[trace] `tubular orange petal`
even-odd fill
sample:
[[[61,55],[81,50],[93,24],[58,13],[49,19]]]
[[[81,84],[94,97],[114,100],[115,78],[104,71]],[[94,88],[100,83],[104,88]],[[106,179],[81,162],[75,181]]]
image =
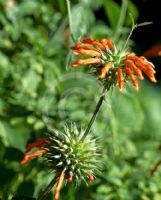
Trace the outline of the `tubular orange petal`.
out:
[[[77,68],[75,67],[79,67],[79,65],[88,65],[101,64],[101,60],[98,58],[87,58],[89,59],[84,59],[80,60],[80,59],[76,61],[72,64],[72,67]]]
[[[155,71],[152,66],[153,65],[149,63],[151,62],[148,62],[146,58],[142,56],[140,57],[138,57],[134,55],[128,55],[128,57],[129,59],[134,61],[135,65],[139,68],[146,74],[147,74],[147,70],[152,72],[154,75]]]
[[[83,43],[88,44],[92,44],[93,40],[89,37],[86,38],[80,41]]]
[[[85,38],[84,40],[81,40],[82,43],[89,44],[99,47],[101,50],[105,51],[106,49],[104,45],[97,40],[93,40],[89,38]]]
[[[139,85],[137,80],[133,74],[130,68],[128,67],[124,67],[125,70],[129,76],[131,80],[133,85],[137,92],[139,89]]]
[[[105,64],[106,65],[102,67],[98,74],[98,75],[100,79],[104,79],[108,73],[110,69],[112,66],[112,62],[109,62]]]
[[[152,71],[148,70],[144,71],[144,73],[149,77],[152,82],[156,83],[157,81],[155,78],[154,73]]]
[[[79,49],[74,51],[73,54],[76,55],[88,55],[94,57],[99,57],[100,58],[101,57],[101,53],[97,51],[93,50],[88,50],[81,48]]]
[[[40,150],[36,151],[30,154],[26,154],[23,159],[24,160],[20,161],[20,164],[24,164],[30,160],[31,160],[36,157],[40,155],[48,153],[47,152],[47,150]]]
[[[41,147],[45,145],[45,143],[50,141],[49,138],[41,138],[32,143],[27,146],[26,151],[27,152],[36,147]]]
[[[117,68],[117,79],[120,93],[121,92],[122,92],[124,85],[124,80],[123,73],[121,68]]]
[[[72,50],[76,50],[80,48],[82,48],[82,47],[81,43],[76,44],[75,46],[71,47]]]
[[[106,48],[98,41],[93,41],[93,43],[92,44],[100,48],[101,50],[106,51]]]
[[[57,185],[54,191],[54,200],[58,200],[59,198],[60,192],[63,182],[65,175],[65,171],[64,169],[61,173],[57,183]]]
[[[142,57],[139,57],[139,61],[144,65],[145,65],[145,67],[154,73],[156,73],[156,72],[153,68],[153,64],[148,61],[144,56],[140,56]]]
[[[154,75],[156,72],[153,68],[153,65],[149,62],[145,65],[146,67],[146,68],[153,72]]]
[[[139,78],[141,80],[145,79],[144,78],[140,69],[138,68],[137,67],[132,60],[128,60],[128,59],[124,61],[124,64],[130,65],[129,66]]]
[[[128,55],[127,58],[128,59],[134,61],[134,62],[139,60],[139,56],[138,58],[134,53],[132,53]]]
[[[146,64],[144,64],[138,60],[135,60],[134,62],[137,67],[140,68],[145,74],[145,72],[147,69],[145,65]]]
[[[149,77],[152,82],[157,83],[157,79],[156,81],[154,74],[150,74],[150,76]]]
[[[131,54],[130,52],[127,56],[128,59],[130,59],[136,56],[136,55],[133,51]]]
[[[152,82],[156,83],[157,82],[155,78],[154,73],[152,70],[146,68],[146,65],[141,64],[140,62],[136,61],[135,64],[148,76]]]
[[[105,47],[106,45],[109,49],[113,50],[114,48],[114,46],[113,42],[109,39],[102,39],[101,42]]]
[[[148,62],[146,58],[142,56],[140,57],[133,55],[128,55],[127,58],[134,61],[135,64],[136,62],[141,64],[139,65],[142,65],[142,68],[147,68],[155,73],[155,71],[152,66],[153,65],[148,64],[151,62]]]
[[[79,44],[78,44],[70,49],[75,50],[83,49],[88,50],[93,50],[99,52],[99,50],[89,45],[87,46]]]

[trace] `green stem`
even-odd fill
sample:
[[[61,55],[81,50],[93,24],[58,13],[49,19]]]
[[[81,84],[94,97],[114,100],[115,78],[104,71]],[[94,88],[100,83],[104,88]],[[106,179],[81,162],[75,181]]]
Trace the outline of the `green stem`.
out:
[[[71,33],[71,37],[74,43],[76,43],[76,40],[73,34],[73,29],[72,22],[71,9],[70,0],[66,0],[67,5],[68,17],[69,21],[69,25]]]
[[[134,20],[132,15],[130,12],[130,15],[132,23],[132,27],[127,39],[121,51],[122,53],[124,51],[130,38],[132,34],[135,29],[136,27],[137,29],[137,24],[134,24]]]
[[[100,109],[106,94],[107,89],[106,86],[103,90],[102,94],[97,104],[94,112],[86,129],[82,138],[80,139],[83,140],[84,140],[89,133],[93,124],[95,121],[98,113]]]
[[[120,31],[122,28],[125,20],[127,8],[127,0],[122,0],[121,13],[120,11],[119,22],[118,20],[116,31],[114,37],[114,41],[116,41],[116,43],[120,35]]]
[[[56,184],[57,179],[57,175],[56,177],[54,177],[45,189],[39,196],[37,200],[44,200],[45,199],[47,195],[55,184]]]
[[[123,47],[121,52],[123,52],[125,49],[130,38],[133,32],[136,27],[135,26],[133,27],[132,28],[125,43]]]
[[[121,51],[122,53],[124,51],[131,36],[133,32],[136,28],[140,26],[144,26],[152,24],[152,22],[145,22],[137,24],[134,24],[134,20],[132,15],[130,12],[130,16],[132,21],[132,28],[125,43]]]

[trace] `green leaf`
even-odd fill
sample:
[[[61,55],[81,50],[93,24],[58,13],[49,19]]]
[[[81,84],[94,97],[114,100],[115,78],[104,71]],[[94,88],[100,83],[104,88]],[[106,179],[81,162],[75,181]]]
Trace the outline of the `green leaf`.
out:
[[[120,13],[121,8],[120,7],[115,1],[111,0],[104,0],[103,3],[106,14],[107,17],[109,21],[112,28],[115,29],[117,25],[119,19]]]
[[[90,0],[82,0],[82,2],[84,5],[89,7],[93,9],[97,9],[102,6],[103,2],[103,0],[94,0],[96,1]]]
[[[102,24],[96,24],[91,30],[91,35],[95,38],[99,39],[107,37],[110,37],[110,39],[113,35],[112,29],[106,25]]]
[[[36,13],[37,10],[38,12],[39,8],[39,3],[37,1],[33,0],[32,1],[30,0],[26,1],[24,1],[19,5],[18,10],[20,15],[22,16],[31,14]]]
[[[1,62],[0,67],[1,67],[0,74],[0,78],[1,80],[3,76],[3,78],[7,76],[8,76],[8,75],[10,71],[11,66],[9,60],[7,56],[1,52],[0,53],[0,58]]]
[[[139,12],[137,8],[134,3],[130,0],[126,0],[128,1],[127,14],[127,16],[126,21],[127,25],[131,25],[131,20],[128,14],[129,13],[131,13],[133,17],[134,21],[136,21],[139,15]]]
[[[12,125],[6,122],[0,122],[0,135],[4,144],[5,145],[7,146],[14,147],[24,152],[26,148],[26,143],[30,136],[30,132],[28,127],[24,124],[22,120],[16,124]]]
[[[30,70],[28,70],[24,76],[22,80],[22,82],[23,90],[27,92],[29,94],[34,98],[35,98],[37,94],[36,95],[36,90],[41,79],[39,75],[34,71]]]
[[[9,145],[9,142],[8,133],[11,133],[12,135],[12,131],[11,126],[10,126],[5,122],[0,121],[0,136],[4,145],[7,145],[5,146]]]
[[[93,13],[89,7],[85,6],[82,4],[78,4],[74,6],[72,10],[72,18],[73,30],[73,34],[75,38],[80,38],[82,36],[86,35],[87,33],[91,28],[94,24],[95,18]]]

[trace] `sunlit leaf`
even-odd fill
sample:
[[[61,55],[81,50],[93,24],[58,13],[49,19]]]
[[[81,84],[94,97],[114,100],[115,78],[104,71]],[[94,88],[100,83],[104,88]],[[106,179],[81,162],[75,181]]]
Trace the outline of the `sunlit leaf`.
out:
[[[72,18],[73,30],[73,34],[75,38],[79,38],[87,34],[87,33],[94,24],[95,18],[93,13],[90,9],[89,7],[85,6],[82,4],[78,4],[74,6],[72,10]]]

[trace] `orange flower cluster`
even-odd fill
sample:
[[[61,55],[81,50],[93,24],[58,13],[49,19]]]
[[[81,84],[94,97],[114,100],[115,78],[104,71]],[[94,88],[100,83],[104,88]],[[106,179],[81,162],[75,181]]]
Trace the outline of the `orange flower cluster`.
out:
[[[75,45],[72,49],[75,56],[88,56],[87,58],[83,59],[77,59],[72,65],[73,68],[76,68],[80,66],[87,66],[94,67],[98,74],[99,79],[107,81],[109,81],[108,77],[111,77],[112,74],[114,74],[112,82],[118,83],[118,87],[120,91],[122,91],[124,87],[125,81],[127,77],[130,79],[133,85],[136,90],[139,90],[139,86],[138,81],[136,78],[136,75],[140,80],[144,80],[142,73],[143,72],[149,77],[152,82],[156,82],[155,76],[153,75],[157,72],[155,72],[153,64],[151,63],[144,57],[143,56],[139,57],[132,53],[118,51],[112,41],[109,39],[93,40],[89,38],[85,38],[87,39],[82,40]]]

